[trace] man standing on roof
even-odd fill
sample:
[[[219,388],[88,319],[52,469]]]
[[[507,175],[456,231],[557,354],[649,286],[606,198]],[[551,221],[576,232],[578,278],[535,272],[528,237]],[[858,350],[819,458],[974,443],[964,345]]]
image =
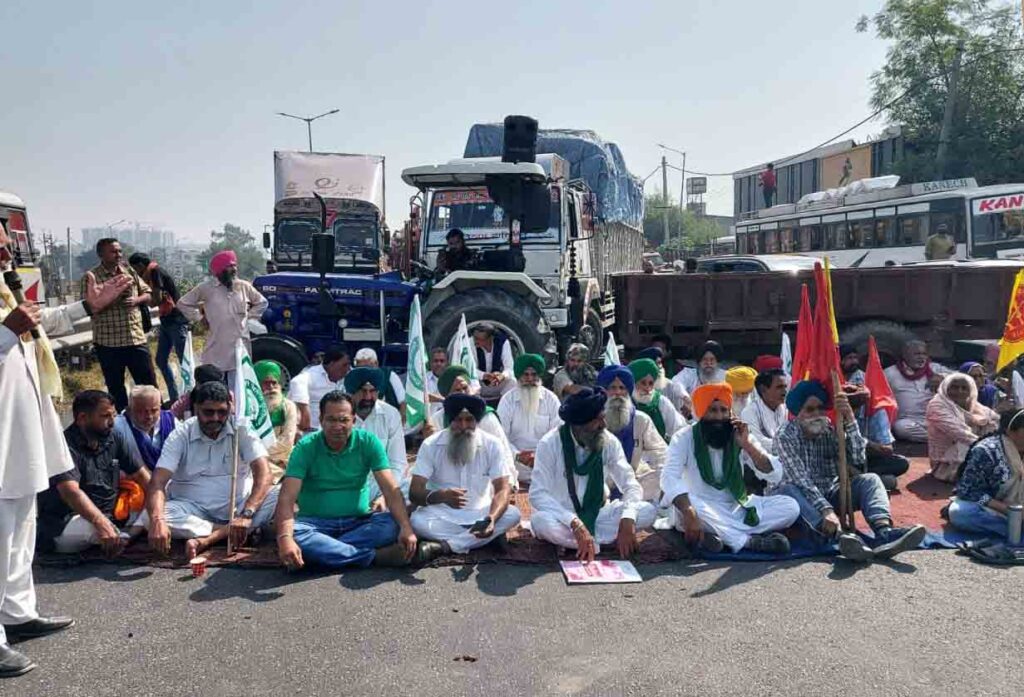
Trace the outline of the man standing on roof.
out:
[[[759,183],[763,190],[764,204],[764,208],[770,208],[773,204],[777,181],[773,163],[767,163],[766,169],[761,172],[759,176]]]

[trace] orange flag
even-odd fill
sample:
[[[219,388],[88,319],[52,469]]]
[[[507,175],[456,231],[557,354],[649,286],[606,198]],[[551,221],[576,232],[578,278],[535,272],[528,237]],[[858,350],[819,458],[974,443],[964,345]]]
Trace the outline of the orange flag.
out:
[[[874,337],[870,335],[868,343],[868,359],[865,374],[865,385],[870,391],[870,400],[867,406],[866,414],[869,419],[876,411],[883,410],[888,414],[890,426],[896,422],[898,407],[890,385],[886,377],[882,366]]]
[[[1024,270],[1020,270],[1016,277],[1011,295],[1009,308],[1003,336],[999,343],[1000,350],[996,370],[1000,372],[1024,353],[1024,289],[1021,284],[1024,279]]]
[[[814,322],[811,311],[807,284],[802,284],[802,291],[801,306],[796,335],[796,346],[792,367],[791,386],[805,379],[809,369],[814,331]]]
[[[811,343],[811,353],[809,365],[810,379],[817,380],[825,386],[830,396],[833,397],[832,371],[842,376],[838,347],[834,339],[832,328],[834,324],[829,296],[827,277],[821,265],[816,263],[815,268],[816,295],[813,337]]]

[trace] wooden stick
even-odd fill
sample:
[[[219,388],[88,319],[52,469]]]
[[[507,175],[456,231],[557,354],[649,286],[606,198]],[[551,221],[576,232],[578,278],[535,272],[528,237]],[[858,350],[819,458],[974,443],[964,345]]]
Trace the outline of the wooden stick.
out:
[[[839,508],[838,515],[843,529],[851,532],[855,530],[852,502],[851,482],[847,465],[846,440],[845,427],[843,415],[836,409],[836,430],[838,454]],[[831,373],[834,392],[834,396],[841,393],[841,385],[837,374],[834,369]]]
[[[233,553],[232,546],[232,540],[230,532],[230,528],[234,518],[236,505],[235,501],[236,493],[239,452],[239,444],[238,427],[236,419],[232,414],[231,419],[233,430],[233,449],[229,509],[229,516],[228,527],[229,531],[227,541],[227,553],[229,557]]]

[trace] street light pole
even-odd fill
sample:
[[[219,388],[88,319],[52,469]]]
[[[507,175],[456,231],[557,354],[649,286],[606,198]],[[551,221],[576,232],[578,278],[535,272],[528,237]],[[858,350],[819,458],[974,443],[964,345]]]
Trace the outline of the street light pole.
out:
[[[326,116],[338,113],[341,110],[336,108],[313,117],[306,117],[298,116],[282,112],[277,112],[278,115],[295,119],[305,122],[307,126],[307,131],[309,152],[313,152],[312,144],[311,127],[312,122]]]

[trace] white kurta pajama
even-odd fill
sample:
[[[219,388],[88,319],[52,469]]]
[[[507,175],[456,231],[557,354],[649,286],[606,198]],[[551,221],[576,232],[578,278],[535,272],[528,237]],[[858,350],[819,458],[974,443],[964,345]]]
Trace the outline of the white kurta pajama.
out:
[[[65,440],[58,415],[49,396],[40,392],[40,383],[34,344],[24,342],[5,327],[0,325],[0,427],[0,624],[19,624],[38,618],[31,568],[34,553],[36,526],[36,494],[47,489],[49,478],[73,468],[73,462]],[[41,325],[49,335],[72,333],[74,320],[86,317],[83,303],[42,310]],[[4,630],[0,625],[0,645],[6,645]]]
[[[357,413],[355,420],[355,428],[368,431],[376,435],[383,445],[387,454],[389,466],[396,483],[401,490],[404,497],[408,500],[409,479],[407,455],[404,430],[399,410],[379,399],[370,413],[364,421]],[[368,477],[371,502],[383,495],[372,473]]]
[[[788,421],[788,411],[784,403],[779,405],[775,410],[770,409],[755,390],[752,394],[750,401],[739,413],[740,419],[748,425],[750,434],[764,450],[773,455],[777,454],[774,441],[776,435]]]
[[[672,523],[678,530],[683,531],[682,516],[672,503],[676,497],[686,493],[704,528],[717,534],[725,545],[736,552],[745,547],[751,535],[784,530],[796,521],[800,513],[799,506],[795,500],[787,496],[748,496],[748,503],[757,511],[759,522],[754,527],[744,524],[745,508],[739,505],[729,491],[717,489],[704,481],[700,473],[694,449],[693,426],[688,426],[674,437],[669,447],[668,459],[662,471],[661,487],[664,493],[663,503],[671,508]],[[749,467],[758,478],[770,484],[778,484],[782,478],[782,467],[778,457],[767,455],[773,469],[768,473],[760,472],[745,453],[740,453],[741,466]],[[709,448],[710,461],[716,480],[722,477],[724,450]]]
[[[898,365],[894,364],[884,371],[897,403],[898,411],[897,419],[891,428],[896,438],[916,442],[928,442],[926,418],[927,406],[936,392],[929,387],[929,377],[924,377],[914,380],[907,379],[900,370]],[[949,373],[948,369],[934,363],[930,366],[936,375],[945,375]]]
[[[498,418],[495,413],[487,412],[477,424],[477,429],[495,437],[500,442],[503,452],[503,460],[507,474],[514,491],[518,489],[518,475],[511,446]],[[436,433],[445,429],[443,410],[431,416],[431,421]]]
[[[651,418],[634,408],[633,419],[633,452],[629,463],[642,487],[644,500],[654,502],[660,497],[660,474],[666,458],[668,446],[657,431]]]
[[[527,415],[523,405],[520,388],[518,387],[502,396],[496,411],[515,456],[521,451],[535,452],[538,443],[545,434],[561,425],[561,420],[558,415],[562,402],[547,388],[539,387],[540,393],[537,414]],[[532,469],[516,462],[519,481],[531,482]]]
[[[578,548],[570,524],[577,516],[568,487],[560,434],[557,428],[544,436],[537,445],[534,469],[529,494],[531,509],[530,525],[534,536],[561,547]],[[592,535],[597,545],[613,543],[617,537],[621,519],[633,520],[637,531],[651,527],[656,517],[656,508],[643,500],[643,490],[624,454],[621,444],[611,433],[607,433],[602,456],[605,478],[604,489],[605,503],[599,512]],[[589,476],[573,474],[578,499],[582,501]],[[610,480],[622,494],[621,500],[608,501]],[[583,462],[589,454],[576,443],[577,462]]]
[[[417,535],[426,539],[446,542],[454,553],[461,554],[485,545],[505,533],[520,522],[520,511],[510,504],[504,514],[494,522],[494,532],[489,538],[479,538],[469,532],[469,528],[478,521],[488,516],[493,498],[493,481],[507,477],[506,451],[498,439],[479,429],[475,433],[477,445],[473,459],[465,465],[456,465],[446,456],[451,432],[445,429],[427,438],[420,447],[412,474],[426,478],[429,490],[459,488],[466,490],[467,502],[466,508],[456,509],[444,504],[432,504],[417,508],[409,518]]]

